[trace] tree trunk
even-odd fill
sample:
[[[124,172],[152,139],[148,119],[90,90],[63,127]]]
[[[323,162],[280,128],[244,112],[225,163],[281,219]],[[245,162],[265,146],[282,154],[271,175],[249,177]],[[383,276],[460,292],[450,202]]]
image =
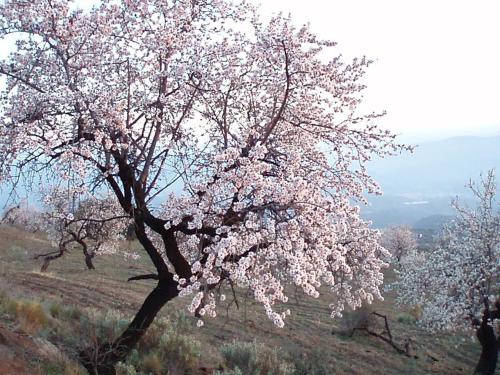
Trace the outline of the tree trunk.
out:
[[[111,343],[103,343],[86,349],[80,353],[80,360],[83,365],[91,375],[116,375],[115,364],[125,359],[152,323],[158,313],[164,305],[178,295],[177,284],[169,273],[168,278],[163,278],[159,280],[158,284],[148,296],[130,324],[120,337]]]
[[[481,345],[482,349],[480,358],[474,372],[475,375],[494,375],[498,356],[499,344],[495,336],[494,330],[492,326],[483,321],[483,322],[476,332],[477,337]]]
[[[92,260],[94,256],[94,254],[85,254],[85,261],[86,265],[89,270],[94,270],[95,268]]]
[[[46,272],[51,261],[56,259],[62,256],[64,253],[62,250],[61,252],[55,255],[46,256],[44,257],[44,261],[41,267],[40,272]]]
[[[95,269],[92,260],[95,255],[95,251],[91,251],[91,252],[88,251],[88,247],[85,241],[77,236],[76,234],[73,234],[73,236],[76,242],[77,242],[82,246],[82,250],[85,258],[85,262],[88,269],[91,270]]]

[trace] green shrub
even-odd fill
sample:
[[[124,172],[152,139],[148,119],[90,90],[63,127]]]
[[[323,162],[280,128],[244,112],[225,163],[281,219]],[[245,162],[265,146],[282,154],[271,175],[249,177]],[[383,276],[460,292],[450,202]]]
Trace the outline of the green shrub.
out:
[[[125,363],[120,362],[115,366],[116,374],[117,375],[137,375],[137,372],[134,366],[125,364]]]
[[[3,309],[6,314],[13,318],[17,318],[18,306],[19,308],[20,302],[17,301],[12,299],[6,298],[3,302]]]
[[[291,366],[287,363],[282,361],[278,358],[277,351],[255,342],[251,343],[240,342],[236,342],[226,345],[221,349],[221,353],[228,367],[234,370],[239,369],[243,374],[254,375],[286,375],[291,373]]]
[[[416,321],[415,317],[413,315],[406,313],[402,313],[397,315],[397,320],[399,323],[406,324],[414,324]]]
[[[55,301],[54,301],[50,304],[49,308],[49,312],[52,317],[56,318],[60,318],[62,314],[63,310],[63,309],[60,303]]]
[[[163,357],[169,369],[177,373],[185,373],[195,369],[197,367],[201,353],[200,343],[188,336],[166,331],[161,337],[159,346]]]
[[[81,311],[78,307],[72,306],[71,307],[65,308],[62,311],[62,319],[69,320],[78,320],[82,316],[82,312]]]
[[[129,321],[123,318],[121,314],[113,310],[108,310],[104,314],[97,310],[87,310],[87,314],[81,314],[79,318],[79,329],[86,342],[85,346],[90,345],[96,345],[100,343],[110,343],[115,341],[128,325]]]
[[[40,373],[52,375],[85,375],[89,373],[77,364],[72,362],[62,360],[60,361],[48,361],[39,363],[34,369],[36,373]]]
[[[150,326],[141,338],[138,344],[137,348],[143,352],[147,352],[156,348],[157,348],[161,338],[167,331],[171,330],[171,322],[165,318],[159,319]]]
[[[234,341],[234,343],[223,346],[221,350],[221,353],[227,365],[232,368],[237,368],[243,370],[247,372],[252,371],[253,375],[253,370],[257,363],[257,350],[255,342],[253,343],[242,343]]]
[[[126,361],[127,365],[134,366],[132,367],[139,368],[140,366],[141,360],[141,356],[138,350],[136,349],[132,349],[132,350],[128,356]]]
[[[172,314],[169,321],[169,325],[171,329],[175,332],[181,332],[183,333],[190,332],[193,327],[194,327],[193,320],[190,316],[188,316],[185,312],[181,310],[182,311],[177,311]]]

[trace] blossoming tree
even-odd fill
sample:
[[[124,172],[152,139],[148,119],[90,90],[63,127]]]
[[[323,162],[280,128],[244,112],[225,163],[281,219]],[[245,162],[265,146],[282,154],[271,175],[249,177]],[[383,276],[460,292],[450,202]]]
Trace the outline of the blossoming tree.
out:
[[[262,304],[268,317],[281,327],[287,314],[285,284],[294,284],[316,298],[322,285],[330,287],[332,316],[339,316],[346,305],[357,307],[380,296],[384,250],[378,243],[378,233],[361,220],[352,200],[364,201],[363,191],[378,192],[378,187],[366,172],[365,163],[372,155],[385,156],[405,148],[394,143],[394,136],[373,124],[381,113],[361,114],[358,108],[364,87],[360,80],[370,61],[362,58],[345,63],[335,51],[335,43],[319,39],[307,26],[295,28],[289,19],[278,15],[263,25],[249,3],[218,0],[127,0],[106,2],[86,12],[74,8],[68,0],[41,0],[33,2],[5,1],[0,7],[0,33],[3,38],[17,38],[15,49],[0,65],[0,72],[8,82],[2,96],[0,140],[0,173],[6,179],[27,171],[49,171],[54,177],[85,188],[90,192],[108,188],[126,216],[134,223],[136,235],[155,268],[157,273],[135,277],[157,279],[157,284],[122,335],[114,342],[81,352],[82,361],[90,373],[113,374],[114,364],[124,358],[146,330],[162,306],[180,294],[193,296],[188,309],[202,320],[216,315],[218,286],[227,283],[252,288],[256,300]]]
[[[49,193],[45,195],[44,204],[46,209],[38,216],[36,226],[45,231],[57,250],[37,255],[36,258],[43,258],[42,271],[46,271],[51,261],[61,257],[75,245],[82,250],[87,268],[94,270],[93,259],[96,255],[113,254],[117,252],[120,244],[124,241],[127,228],[131,220],[123,211],[117,201],[109,197],[101,197],[93,195],[83,194],[77,189],[63,189],[54,186]],[[135,258],[136,254],[122,251],[123,256]]]
[[[495,199],[496,185],[493,171],[490,171],[479,185],[471,182],[469,186],[478,202],[477,206],[473,208],[468,207],[455,200],[453,205],[457,213],[456,219],[446,226],[437,244],[431,252],[421,253],[414,251],[400,265],[400,278],[394,285],[399,294],[399,302],[421,305],[423,309],[422,324],[433,330],[448,330],[455,331],[473,328],[482,347],[481,356],[476,368],[476,374],[494,375],[498,355],[499,341],[495,333],[500,317],[500,213]]]
[[[400,262],[403,257],[417,248],[417,243],[415,234],[411,230],[408,226],[404,225],[399,225],[397,226],[391,226],[385,229],[382,234],[381,241],[382,246],[390,252],[392,257],[395,261]]]
[[[26,199],[22,199],[15,204],[7,207],[3,214],[1,219],[0,224],[7,224],[13,226],[19,226],[24,229],[34,232],[38,230],[39,216],[40,214],[37,209],[29,204]]]

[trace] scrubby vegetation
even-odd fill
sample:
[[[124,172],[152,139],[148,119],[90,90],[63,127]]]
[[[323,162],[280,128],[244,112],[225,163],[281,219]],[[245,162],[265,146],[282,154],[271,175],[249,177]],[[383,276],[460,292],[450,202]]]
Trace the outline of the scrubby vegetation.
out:
[[[61,349],[49,356],[29,359],[29,369],[35,373],[55,375],[79,375],[87,372],[77,363],[77,351],[82,347],[112,340],[125,328],[127,322],[123,315],[116,310],[100,311],[93,309],[81,309],[71,306],[64,306],[58,301],[29,301],[10,297],[3,290],[0,296],[0,313],[1,321],[8,324],[14,330],[18,328],[30,333],[33,340],[44,339]],[[188,332],[194,329],[192,322],[183,313],[158,319],[150,328],[125,362],[120,362],[116,368],[118,375],[127,375],[200,374],[207,369],[201,366],[201,342]],[[220,361],[213,369],[214,373],[220,375],[330,375],[334,370],[325,361],[326,355],[324,349],[316,349],[310,352],[278,350],[256,340],[249,342],[233,340],[219,348]]]

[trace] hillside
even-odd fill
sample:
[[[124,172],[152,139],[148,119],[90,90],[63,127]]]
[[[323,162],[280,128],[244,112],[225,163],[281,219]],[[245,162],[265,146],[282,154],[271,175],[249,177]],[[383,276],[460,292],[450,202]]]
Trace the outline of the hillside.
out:
[[[470,374],[479,355],[479,345],[458,336],[429,334],[419,329],[411,312],[395,306],[393,296],[389,294],[383,302],[377,302],[372,309],[387,316],[395,342],[402,347],[405,340],[411,339],[412,357],[399,354],[389,345],[378,339],[360,332],[350,337],[346,330],[363,316],[363,312],[348,313],[342,321],[329,318],[328,299],[324,297],[317,299],[306,298],[299,292],[288,304],[293,313],[283,329],[277,328],[264,316],[263,309],[244,298],[246,291],[236,291],[239,295],[239,310],[229,297],[226,307],[222,307],[217,318],[208,320],[203,328],[195,328],[195,320],[185,314],[188,300],[179,298],[165,307],[161,316],[178,325],[182,322],[181,334],[202,349],[200,357],[196,359],[196,373],[213,373],[212,369],[228,366],[221,353],[223,347],[243,342],[256,342],[285,363],[301,360],[321,367],[323,372],[307,370],[303,374],[356,374],[360,375],[433,374]],[[122,325],[126,323],[153,285],[151,281],[127,282],[128,277],[150,271],[147,262],[129,263],[119,256],[102,257],[96,260],[96,271],[86,271],[80,252],[76,251],[50,265],[48,273],[39,273],[40,262],[33,260],[33,255],[49,248],[48,243],[43,238],[23,232],[19,229],[2,227],[0,231],[0,288],[4,300],[17,300],[40,301],[51,316],[47,324],[64,325],[66,330],[43,329],[37,334],[49,340],[74,364],[76,354],[89,334],[89,329],[78,331],[76,327],[81,327],[82,317],[73,325],[65,325],[55,318],[62,316],[61,309],[77,309],[79,316],[113,313]],[[5,309],[0,309],[0,326],[18,333],[26,324],[15,320]],[[34,375],[48,366],[43,358],[25,356],[21,359]],[[394,277],[389,271],[387,275],[389,280]],[[374,328],[381,329],[380,322]],[[49,374],[65,373],[56,371]]]

